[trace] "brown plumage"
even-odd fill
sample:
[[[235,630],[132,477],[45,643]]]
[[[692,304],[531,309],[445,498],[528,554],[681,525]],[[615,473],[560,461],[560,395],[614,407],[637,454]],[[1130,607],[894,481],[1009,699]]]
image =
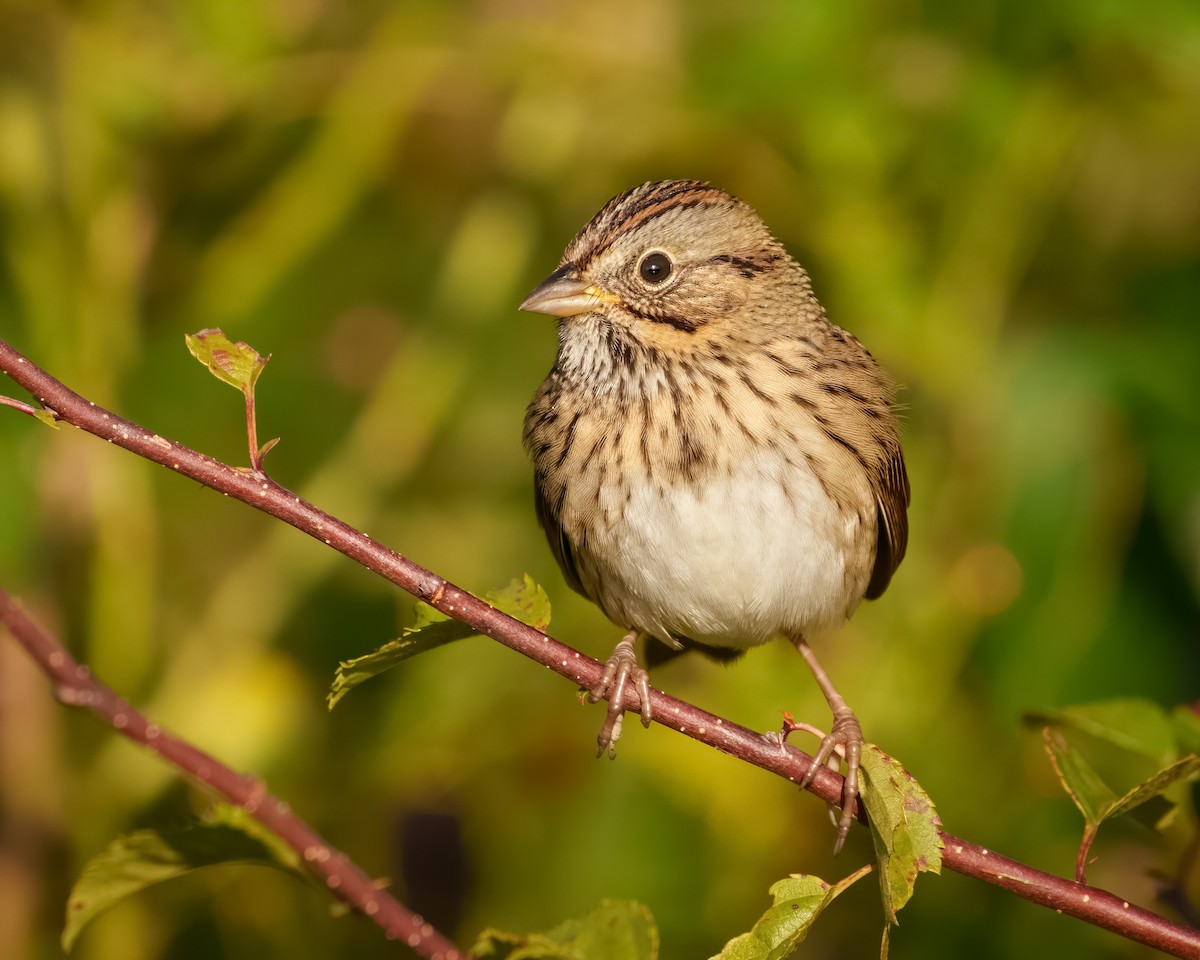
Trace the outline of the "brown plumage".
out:
[[[728,655],[785,636],[805,655],[834,712],[834,729],[817,754],[822,761],[842,746],[848,769],[839,847],[853,812],[861,734],[856,720],[812,656],[805,638],[845,621],[863,599],[881,596],[905,553],[909,494],[890,381],[856,338],[828,321],[807,276],[747,204],[710,185],[694,181],[665,181],[638,186],[608,202],[568,245],[558,269],[524,301],[521,308],[559,316],[557,361],[527,410],[523,440],[534,465],[537,513],[567,581],[627,631],[593,697],[611,700],[599,750],[610,750],[620,734],[624,686],[631,681],[642,691],[643,721],[649,721],[646,677],[631,649],[637,634],[677,651],[691,645]]]

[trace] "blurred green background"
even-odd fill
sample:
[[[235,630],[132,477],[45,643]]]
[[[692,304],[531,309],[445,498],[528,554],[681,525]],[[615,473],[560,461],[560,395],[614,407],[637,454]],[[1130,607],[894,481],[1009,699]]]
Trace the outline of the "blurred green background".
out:
[[[1200,697],[1200,11],[1194,1],[686,3],[682,0],[337,3],[332,0],[225,0],[179,3],[0,1],[0,334],[80,392],[163,434],[235,463],[246,463],[240,398],[188,357],[182,334],[214,325],[274,356],[259,386],[260,436],[284,438],[267,462],[274,478],[456,583],[481,592],[529,571],[554,601],[552,633],[596,656],[607,655],[618,631],[564,585],[536,524],[519,430],[525,404],[554,358],[552,322],[514,309],[588,217],[611,195],[647,178],[708,178],[749,201],[810,271],[831,317],[860,336],[905,387],[905,444],[914,493],[910,553],[887,595],[817,649],[873,739],[900,758],[936,799],[948,830],[1056,873],[1072,872],[1080,824],[1020,711],[1127,695],[1171,705]],[[0,582],[133,703],[237,768],[257,772],[325,835],[467,945],[479,928],[544,929],[606,897],[640,898],[658,917],[665,958],[706,958],[768,906],[767,886],[790,871],[840,877],[871,856],[864,830],[835,864],[825,810],[787,784],[661,729],[630,727],[615,764],[592,759],[600,707],[581,708],[563,680],[482,638],[440,649],[360,688],[329,715],[322,699],[336,664],[390,639],[412,617],[411,599],[295,531],[87,436],[0,411]],[[0,659],[0,957],[54,958],[66,895],[82,864],[122,830],[182,822],[205,802],[151,757],[60,705],[10,642]],[[124,902],[84,932],[77,958],[385,957],[405,953],[360,918],[333,918],[327,898],[271,870],[230,867],[202,872]],[[957,875],[925,880],[892,939],[893,957],[1144,957],[1150,952]],[[656,673],[655,684],[754,729],[777,729],[783,709],[821,724],[827,712],[799,657],[779,643],[728,669],[686,658]],[[1163,838],[1122,823],[1102,830],[1089,880],[1149,907],[1196,826],[1186,816]],[[817,923],[804,957],[876,956],[882,919],[870,881],[844,895]]]

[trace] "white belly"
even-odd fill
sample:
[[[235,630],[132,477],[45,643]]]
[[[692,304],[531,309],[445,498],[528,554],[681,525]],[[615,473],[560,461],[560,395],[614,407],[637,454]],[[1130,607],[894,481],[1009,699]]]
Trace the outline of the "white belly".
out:
[[[601,500],[613,496],[611,515],[621,518],[599,534],[594,552],[608,558],[597,594],[611,619],[668,640],[672,634],[716,646],[751,647],[783,634],[805,634],[842,623],[853,611],[865,591],[866,577],[862,562],[848,566],[849,552],[869,534],[859,510],[839,511],[807,468],[787,464],[781,454],[762,451],[745,460],[731,476],[714,476],[694,486],[656,487],[647,483],[635,488],[627,503],[617,504],[615,491],[601,491]]]

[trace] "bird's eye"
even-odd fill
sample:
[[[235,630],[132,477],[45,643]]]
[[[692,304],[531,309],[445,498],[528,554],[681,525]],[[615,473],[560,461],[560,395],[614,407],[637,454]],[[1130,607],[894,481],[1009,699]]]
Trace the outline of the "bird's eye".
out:
[[[666,280],[671,274],[673,265],[670,259],[664,252],[651,252],[642,259],[639,266],[639,272],[643,281],[650,284],[658,284]]]

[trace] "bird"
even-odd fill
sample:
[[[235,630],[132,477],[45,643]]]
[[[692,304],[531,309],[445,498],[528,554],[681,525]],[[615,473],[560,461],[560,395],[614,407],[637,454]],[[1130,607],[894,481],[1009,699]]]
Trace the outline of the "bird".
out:
[[[522,442],[532,463],[536,514],[567,583],[625,631],[588,699],[609,701],[596,755],[616,755],[627,687],[638,691],[643,725],[653,719],[647,675],[634,646],[641,639],[651,665],[691,648],[726,661],[773,639],[786,639],[803,655],[834,718],[802,783],[806,786],[821,764],[846,765],[835,852],[841,849],[854,817],[863,734],[858,720],[813,653],[809,639],[845,623],[863,600],[881,597],[906,553],[910,488],[901,445],[895,384],[856,337],[829,321],[807,274],[746,202],[699,179],[644,182],[609,200],[567,245],[557,268],[522,301],[520,309],[557,318],[557,349],[553,366],[526,409]]]

